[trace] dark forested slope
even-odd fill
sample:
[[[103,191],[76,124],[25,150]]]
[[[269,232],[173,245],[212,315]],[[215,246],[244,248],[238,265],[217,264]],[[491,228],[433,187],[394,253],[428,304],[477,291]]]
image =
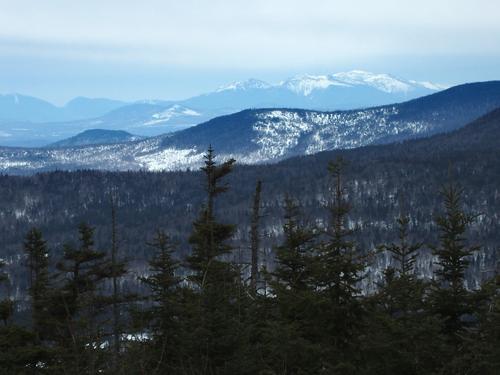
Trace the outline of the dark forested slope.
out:
[[[452,179],[464,188],[465,209],[479,214],[470,234],[472,240],[484,246],[484,256],[474,258],[470,279],[479,280],[495,261],[496,252],[500,245],[500,110],[496,110],[458,131],[425,139],[345,151],[325,152],[310,156],[293,158],[274,165],[238,166],[228,179],[230,190],[218,204],[217,209],[226,222],[235,223],[238,229],[233,242],[241,255],[248,252],[249,213],[255,182],[262,179],[263,231],[263,247],[269,250],[281,235],[283,199],[287,193],[299,200],[307,218],[321,226],[327,215],[324,207],[331,184],[326,172],[327,162],[341,155],[350,161],[348,176],[349,198],[353,206],[351,225],[360,227],[356,235],[364,249],[370,249],[385,241],[390,241],[396,238],[395,220],[402,210],[411,216],[410,230],[412,236],[429,243],[434,242],[437,236],[433,221],[437,212],[441,209],[441,198],[438,193],[442,184]],[[9,271],[17,273],[23,236],[29,228],[36,225],[42,229],[53,252],[60,253],[62,242],[75,240],[77,224],[84,220],[97,227],[97,242],[101,248],[108,248],[110,239],[110,214],[109,193],[112,188],[118,193],[118,219],[121,250],[134,260],[137,273],[142,271],[142,265],[147,253],[145,243],[157,227],[166,228],[180,244],[180,252],[186,255],[189,251],[186,239],[204,197],[202,175],[197,172],[173,172],[169,173],[76,171],[43,173],[27,177],[0,176],[0,257],[13,262]],[[426,251],[417,264],[421,274],[431,275],[431,260]],[[377,267],[382,267],[384,260],[379,260]]]

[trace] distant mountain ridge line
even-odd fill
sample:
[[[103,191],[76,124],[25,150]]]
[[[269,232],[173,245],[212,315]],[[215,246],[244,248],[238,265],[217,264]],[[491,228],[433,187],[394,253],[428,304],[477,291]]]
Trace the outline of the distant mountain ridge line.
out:
[[[0,149],[0,171],[11,173],[31,173],[42,170],[65,169],[69,170],[80,169],[131,170],[143,169],[150,170],[177,170],[197,168],[202,161],[202,156],[209,144],[213,145],[221,157],[233,157],[245,164],[273,163],[295,156],[306,155],[328,150],[353,148],[374,144],[388,143],[448,132],[459,128],[500,106],[500,80],[458,86],[424,97],[403,103],[357,110],[325,112],[300,109],[265,109],[245,110],[229,115],[222,116],[178,132],[127,143],[60,149]]]
[[[352,71],[321,76],[317,75],[299,75],[274,85],[253,79],[229,84],[207,93],[182,100],[171,101],[155,100],[141,100],[130,103],[119,103],[102,99],[93,99],[79,98],[73,105],[77,115],[67,117],[65,113],[52,116],[51,111],[55,109],[48,103],[41,105],[37,99],[16,97],[3,101],[0,96],[0,144],[15,146],[44,146],[75,135],[85,130],[96,128],[111,130],[123,130],[143,136],[154,136],[183,129],[223,115],[237,112],[247,108],[298,108],[327,111],[347,109],[364,108],[400,102],[433,93],[440,89],[436,84],[399,79],[387,74],[377,74],[361,71]],[[85,107],[89,111],[85,117]]]

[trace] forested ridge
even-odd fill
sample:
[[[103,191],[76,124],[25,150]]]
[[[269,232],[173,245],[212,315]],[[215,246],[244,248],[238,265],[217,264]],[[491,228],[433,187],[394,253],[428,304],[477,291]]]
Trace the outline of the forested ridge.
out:
[[[212,149],[207,152],[204,166],[200,172],[154,173],[55,172],[27,177],[1,176],[3,257],[7,262],[2,278],[4,298],[0,305],[0,368],[10,374],[170,373],[179,374],[497,374],[499,365],[500,285],[497,274],[499,157],[493,138],[500,126],[496,112],[457,132],[418,141],[291,159],[275,166],[236,166],[234,160],[218,161]]]

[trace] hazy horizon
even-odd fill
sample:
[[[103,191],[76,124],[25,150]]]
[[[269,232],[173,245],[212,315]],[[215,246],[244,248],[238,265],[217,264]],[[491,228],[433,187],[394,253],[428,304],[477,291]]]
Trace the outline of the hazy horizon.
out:
[[[31,0],[8,1],[0,0],[0,93],[13,92],[35,96],[60,105],[77,96],[102,97],[128,101],[143,99],[177,100],[210,91],[228,82],[255,78],[274,83],[298,74],[325,74],[356,69],[390,74],[399,77],[453,85],[468,82],[500,79],[500,26],[496,18],[500,5],[487,0],[470,1],[456,0],[410,2],[390,0],[376,2],[354,1],[348,4],[315,0],[307,4],[297,1],[257,1],[250,3],[239,1],[215,1],[208,3],[193,0],[180,2],[148,1],[89,1],[69,4],[60,0],[37,1]]]

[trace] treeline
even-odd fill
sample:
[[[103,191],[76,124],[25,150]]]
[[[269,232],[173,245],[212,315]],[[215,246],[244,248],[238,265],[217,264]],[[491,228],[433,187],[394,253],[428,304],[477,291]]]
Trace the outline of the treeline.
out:
[[[468,245],[467,230],[476,218],[462,207],[462,190],[454,183],[446,184],[441,191],[443,207],[436,220],[437,240],[431,250],[436,259],[436,273],[432,280],[421,279],[414,274],[418,256],[428,245],[409,238],[410,213],[402,211],[397,223],[398,241],[380,245],[375,252],[364,251],[354,239],[353,227],[349,223],[351,204],[345,188],[345,161],[339,159],[329,164],[329,198],[324,208],[328,220],[322,224],[301,214],[301,203],[288,196],[284,197],[283,240],[274,247],[274,268],[267,269],[261,244],[262,184],[256,183],[252,206],[249,254],[238,257],[230,243],[238,228],[216,213],[216,206],[224,200],[229,187],[226,178],[233,170],[234,159],[216,165],[213,149],[208,149],[203,170],[206,197],[198,212],[188,239],[190,254],[182,259],[176,257],[178,244],[167,231],[159,229],[148,244],[151,252],[148,274],[137,279],[144,293],[130,292],[122,283],[128,272],[128,264],[120,250],[115,204],[112,200],[110,249],[101,251],[95,243],[93,228],[84,222],[78,227],[79,244],[66,244],[62,256],[54,259],[41,231],[34,228],[27,233],[24,243],[26,276],[29,280],[30,324],[15,323],[15,302],[9,297],[0,302],[0,369],[7,374],[359,374],[497,374],[500,367],[500,280],[497,276],[484,282],[479,289],[467,288],[465,276],[471,257],[480,248]],[[373,293],[363,293],[361,286],[377,254],[384,254],[393,259]],[[0,282],[8,283],[7,274],[2,274]]]

